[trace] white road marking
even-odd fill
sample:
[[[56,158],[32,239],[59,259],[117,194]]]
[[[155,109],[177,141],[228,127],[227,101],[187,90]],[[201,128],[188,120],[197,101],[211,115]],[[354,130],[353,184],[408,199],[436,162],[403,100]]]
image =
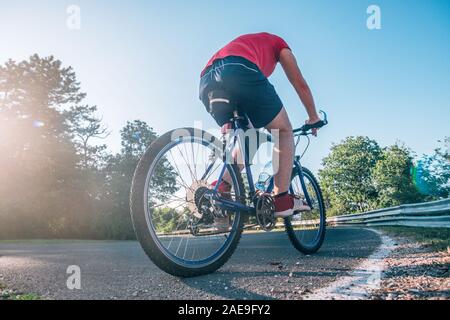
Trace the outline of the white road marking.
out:
[[[319,289],[304,297],[305,300],[355,300],[368,299],[372,291],[380,288],[381,278],[384,268],[385,268],[384,259],[387,258],[395,246],[395,242],[385,234],[377,230],[371,229],[367,229],[376,233],[380,236],[382,242],[378,249],[352,271],[348,276],[342,277],[329,285],[329,286]]]

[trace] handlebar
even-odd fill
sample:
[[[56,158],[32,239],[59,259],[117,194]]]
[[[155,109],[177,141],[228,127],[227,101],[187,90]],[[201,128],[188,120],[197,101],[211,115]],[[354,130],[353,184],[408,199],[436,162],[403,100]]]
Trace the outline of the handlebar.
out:
[[[313,124],[306,124],[299,128],[293,130],[294,135],[295,134],[297,133],[301,135],[306,135],[311,134],[313,133],[309,131],[311,130],[320,128],[328,124],[327,115],[324,111],[320,110],[320,112],[323,116],[323,119]]]

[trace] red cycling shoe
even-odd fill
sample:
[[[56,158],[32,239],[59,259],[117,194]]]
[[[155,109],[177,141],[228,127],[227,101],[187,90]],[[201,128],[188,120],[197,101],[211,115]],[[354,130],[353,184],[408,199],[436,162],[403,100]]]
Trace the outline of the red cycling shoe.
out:
[[[297,211],[311,211],[311,209],[304,201],[304,200],[297,196],[290,194],[284,194],[286,195],[278,196],[274,196],[275,208],[275,217],[281,217],[283,218],[291,216]]]

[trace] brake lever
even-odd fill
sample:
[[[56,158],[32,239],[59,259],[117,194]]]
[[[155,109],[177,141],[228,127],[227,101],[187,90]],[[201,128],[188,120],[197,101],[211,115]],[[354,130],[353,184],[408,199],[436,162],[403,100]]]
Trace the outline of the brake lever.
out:
[[[322,119],[318,122],[312,125],[310,124],[306,124],[301,127],[298,131],[303,133],[305,134],[309,134],[313,132],[308,132],[313,129],[318,129],[328,124],[328,121],[326,112],[322,110],[319,110],[319,114],[320,112],[323,116],[323,119]],[[318,124],[320,124],[320,126],[315,126],[317,127],[313,126]]]
[[[323,120],[321,120],[325,123],[323,124],[326,125],[328,124],[327,115],[325,111],[321,110],[319,110],[319,113],[323,114]]]

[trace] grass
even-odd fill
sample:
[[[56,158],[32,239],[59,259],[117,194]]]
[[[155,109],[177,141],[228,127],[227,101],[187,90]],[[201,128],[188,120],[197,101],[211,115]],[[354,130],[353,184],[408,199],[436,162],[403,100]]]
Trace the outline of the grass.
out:
[[[18,300],[22,301],[37,300],[41,300],[41,297],[39,295],[33,294],[21,294],[19,295],[12,295],[10,298],[10,300]]]
[[[7,291],[7,286],[3,283],[0,282],[0,300],[18,300],[22,301],[22,300],[26,301],[33,300],[41,300],[41,296],[34,294],[28,294],[12,292],[11,293]]]
[[[379,229],[395,236],[407,237],[411,238],[428,247],[429,247],[435,251],[446,251],[450,252],[450,228],[427,228],[405,227],[382,227]]]

